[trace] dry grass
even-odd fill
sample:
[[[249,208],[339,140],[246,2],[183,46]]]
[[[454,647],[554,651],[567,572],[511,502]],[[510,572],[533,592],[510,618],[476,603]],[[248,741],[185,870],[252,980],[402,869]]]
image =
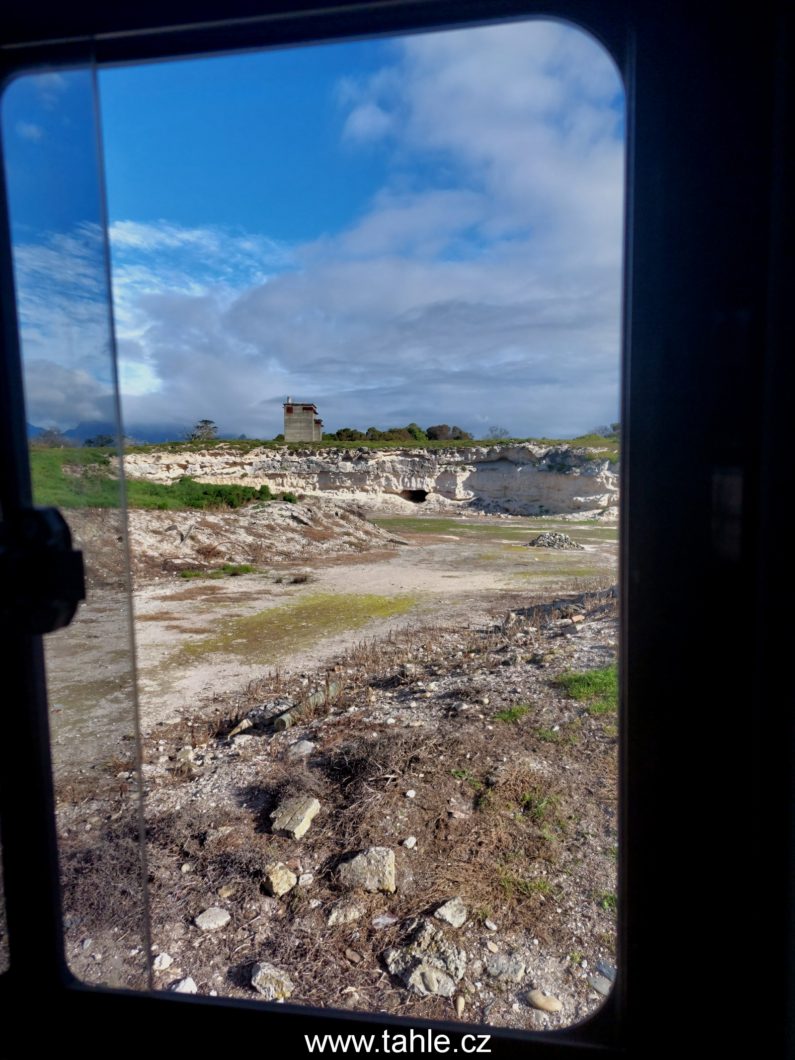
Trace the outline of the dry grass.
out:
[[[604,593],[590,598],[547,601],[499,617],[485,629],[447,627],[407,629],[378,641],[364,639],[334,665],[303,678],[276,670],[232,696],[218,696],[184,721],[159,726],[146,745],[146,760],[170,759],[185,745],[204,753],[228,746],[228,735],[243,718],[253,718],[257,744],[241,760],[239,781],[202,798],[203,773],[169,767],[157,774],[146,822],[154,937],[183,952],[197,981],[237,996],[248,996],[251,964],[265,958],[288,970],[302,1003],[449,1019],[449,1001],[415,998],[384,976],[383,951],[403,938],[417,917],[453,895],[462,896],[475,923],[490,916],[510,931],[531,933],[550,952],[612,953],[612,909],[592,899],[615,885],[614,832],[604,824],[615,801],[615,740],[606,731],[604,718],[593,716],[554,685],[556,675],[570,668],[568,637],[556,638],[550,624],[579,607],[592,617],[614,614],[615,599]],[[66,843],[71,905],[86,901],[88,922],[99,924],[124,913],[124,883],[131,864],[130,835],[115,834],[105,859],[94,849],[95,837],[73,832]],[[328,911],[343,895],[336,873],[340,859],[375,844],[395,850],[400,884],[396,895],[356,895],[364,913],[355,923],[327,928]],[[270,813],[286,793],[316,795],[323,807],[301,843],[270,833]],[[264,869],[281,860],[297,873],[310,868],[316,882],[277,901],[265,894]],[[220,903],[233,913],[233,929],[213,936],[213,946],[192,950],[193,918],[209,905]],[[316,692],[321,701],[287,737],[273,734],[272,713],[258,713],[266,703],[305,703]],[[455,701],[473,698],[480,684],[492,689],[490,702],[462,715]],[[287,745],[304,737],[318,743],[309,760],[287,757]],[[104,882],[116,854],[124,871],[99,901],[90,891]],[[562,909],[575,908],[590,934],[573,941]],[[381,702],[388,695],[398,721],[418,718],[422,727],[387,725]],[[499,715],[531,702],[533,708],[514,723],[500,722]],[[536,682],[506,698],[521,672]],[[377,930],[371,918],[386,911],[396,920]],[[340,686],[333,703],[321,694],[333,681]],[[430,682],[442,682],[438,692],[416,701]],[[409,833],[418,841],[410,853],[401,844]],[[593,836],[604,834],[604,853],[595,850]]]

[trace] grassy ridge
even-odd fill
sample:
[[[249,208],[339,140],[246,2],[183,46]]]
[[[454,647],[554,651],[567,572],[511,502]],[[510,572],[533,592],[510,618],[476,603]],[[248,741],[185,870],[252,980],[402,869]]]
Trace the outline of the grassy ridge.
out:
[[[612,463],[617,463],[620,455],[620,444],[618,438],[589,434],[570,439],[533,438],[493,439],[460,439],[417,441],[402,440],[396,441],[344,441],[333,439],[311,442],[298,442],[290,443],[251,439],[174,442],[129,446],[128,451],[132,453],[157,451],[180,452],[194,452],[222,448],[245,453],[257,448],[300,450],[331,449],[354,449],[363,448],[373,450],[396,449],[435,449],[481,447],[527,443],[550,447],[565,446],[594,449],[599,451],[588,459],[607,459]]]
[[[36,504],[70,509],[79,508],[115,508],[119,506],[119,481],[111,464],[109,450],[84,449],[32,449],[30,454],[34,499]],[[257,488],[234,484],[224,485],[200,483],[186,476],[169,485],[128,479],[126,483],[127,503],[130,508],[167,510],[239,508],[253,502],[273,499],[268,486]]]

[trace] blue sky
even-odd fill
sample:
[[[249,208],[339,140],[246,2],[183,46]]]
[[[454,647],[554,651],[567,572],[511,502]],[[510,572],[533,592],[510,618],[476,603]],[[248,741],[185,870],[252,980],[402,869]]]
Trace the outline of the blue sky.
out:
[[[479,435],[500,424],[515,434],[568,435],[617,418],[624,96],[613,64],[593,41],[566,26],[538,22],[102,71],[100,91],[124,413],[128,424],[214,419],[224,432],[270,437],[279,430],[284,396],[315,400],[328,427],[455,422]],[[85,164],[93,150],[90,76],[80,71],[27,78],[11,87],[3,102],[4,137],[12,205],[31,421],[69,426],[79,419],[102,418],[109,406],[107,325],[99,297],[104,285],[96,171]]]

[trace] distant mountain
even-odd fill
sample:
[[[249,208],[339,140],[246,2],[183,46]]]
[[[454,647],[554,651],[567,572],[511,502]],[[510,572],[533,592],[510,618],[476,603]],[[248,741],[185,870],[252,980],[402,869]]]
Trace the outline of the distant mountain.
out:
[[[189,425],[167,424],[146,425],[132,424],[127,426],[125,431],[127,438],[143,443],[158,443],[183,439],[190,429]],[[62,431],[65,437],[81,444],[88,439],[103,435],[115,436],[116,426],[112,421],[80,422],[76,427]],[[28,423],[27,436],[31,439],[43,434],[45,428]]]

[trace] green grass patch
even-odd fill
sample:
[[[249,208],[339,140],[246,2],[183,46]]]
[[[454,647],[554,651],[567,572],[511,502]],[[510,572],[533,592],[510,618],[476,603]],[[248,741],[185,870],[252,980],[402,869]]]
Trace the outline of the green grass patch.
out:
[[[499,871],[498,878],[499,884],[507,898],[511,899],[516,897],[529,898],[536,896],[548,897],[556,893],[553,885],[547,880],[543,878],[536,878],[528,879],[509,869],[504,868]]]
[[[120,485],[118,475],[111,461],[111,451],[100,449],[33,449],[29,452],[35,504],[67,508],[118,508],[120,503]],[[257,501],[266,501],[273,498],[268,486],[257,488],[241,485],[200,483],[185,475],[174,483],[168,485],[129,478],[126,482],[127,503],[130,508],[162,510],[211,509],[236,509]]]
[[[555,743],[559,743],[563,740],[563,735],[561,731],[550,728],[541,728],[537,730],[537,737],[544,742]]]
[[[618,901],[616,893],[611,891],[604,891],[598,893],[596,896],[597,904],[603,909],[610,912],[616,912]]]
[[[615,663],[609,666],[581,672],[567,672],[557,677],[555,683],[564,689],[572,698],[584,702],[589,713],[595,715],[613,713],[617,710],[618,694],[617,667]]]
[[[186,644],[178,654],[183,660],[214,653],[241,656],[252,661],[268,663],[310,646],[325,637],[360,628],[371,621],[406,613],[416,604],[416,598],[408,595],[390,597],[374,595],[340,594],[314,594],[250,615],[223,620],[216,633]]]
[[[451,776],[466,783],[470,787],[477,792],[481,791],[484,787],[483,782],[468,769],[456,769],[451,771]]]
[[[512,573],[511,578],[519,580],[547,579],[551,577],[597,577],[606,573],[605,569],[589,566],[582,566],[573,562],[569,565],[561,564],[540,564],[536,567]]]
[[[519,722],[529,711],[530,707],[526,705],[518,705],[495,713],[494,718],[499,721],[515,724]]]
[[[244,574],[255,573],[255,566],[248,564],[234,564],[228,563],[219,568],[205,571],[189,569],[179,571],[179,576],[185,579],[207,578],[214,579],[229,577],[239,576]]]
[[[556,795],[545,793],[538,789],[531,789],[523,794],[520,800],[520,805],[523,813],[539,824],[544,822],[559,809],[560,801]]]
[[[578,741],[580,736],[581,726],[580,719],[576,719],[561,727],[557,728],[547,728],[543,727],[536,730],[537,737],[543,742],[568,746],[574,746]]]

